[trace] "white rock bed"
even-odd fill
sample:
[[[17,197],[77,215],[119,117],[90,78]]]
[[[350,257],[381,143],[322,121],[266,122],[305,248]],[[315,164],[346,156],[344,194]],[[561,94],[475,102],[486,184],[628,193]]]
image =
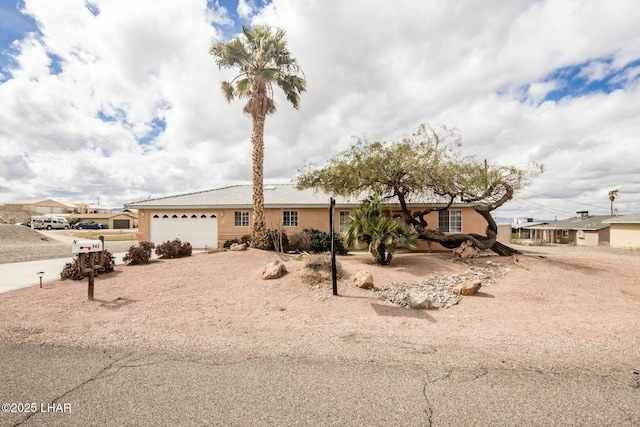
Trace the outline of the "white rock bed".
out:
[[[433,309],[448,308],[459,303],[464,297],[460,295],[456,295],[452,293],[453,287],[458,284],[470,280],[477,279],[481,281],[483,287],[495,283],[496,279],[503,276],[509,272],[511,268],[489,261],[483,266],[472,265],[464,274],[456,274],[449,276],[443,276],[437,275],[427,280],[410,283],[405,282],[401,283],[392,283],[386,287],[372,289],[379,297],[389,304],[404,307],[409,307],[409,293],[413,290],[418,290],[422,293],[426,293],[431,301]]]

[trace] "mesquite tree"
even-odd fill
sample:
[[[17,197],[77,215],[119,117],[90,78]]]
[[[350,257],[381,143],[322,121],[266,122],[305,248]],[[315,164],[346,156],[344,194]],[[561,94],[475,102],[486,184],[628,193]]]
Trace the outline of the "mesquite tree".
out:
[[[397,201],[401,206],[405,222],[414,227],[419,239],[436,242],[450,249],[458,247],[464,242],[470,242],[479,249],[491,249],[501,255],[514,254],[515,250],[497,242],[497,226],[490,212],[503,205],[515,195],[517,191],[529,184],[528,176],[544,171],[542,165],[533,162],[525,169],[509,166],[495,166],[461,154],[461,138],[458,132],[444,126],[432,127],[422,124],[411,136],[392,143],[372,142],[360,138],[347,150],[329,159],[325,166],[305,165],[297,178],[298,189],[317,187],[329,193],[345,196],[360,196],[364,194],[379,194],[389,201]],[[454,202],[468,204],[487,221],[486,235],[460,233],[452,234],[440,232],[437,228],[430,228],[424,216],[435,210],[447,210]],[[439,199],[439,206],[421,211],[409,212],[408,200],[422,196]]]

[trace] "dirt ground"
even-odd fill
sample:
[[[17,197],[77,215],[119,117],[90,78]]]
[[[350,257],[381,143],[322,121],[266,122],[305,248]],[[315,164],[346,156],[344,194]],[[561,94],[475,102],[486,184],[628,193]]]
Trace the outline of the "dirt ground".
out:
[[[303,282],[304,261],[256,250],[202,254],[183,259],[155,261],[145,266],[118,266],[115,272],[98,276],[95,282],[95,301],[87,301],[87,281],[60,281],[0,294],[0,343],[25,342],[108,348],[121,347],[183,351],[239,352],[248,356],[297,354],[303,357],[334,357],[381,361],[391,363],[437,357],[472,364],[480,360],[522,366],[596,370],[637,370],[640,366],[640,254],[618,254],[602,251],[573,250],[544,253],[534,248],[519,257],[518,266],[510,259],[487,254],[471,262],[481,266],[489,261],[509,266],[509,272],[449,309],[413,310],[385,304],[373,291],[356,288],[350,281],[358,270],[372,271],[377,288],[390,283],[414,282],[438,275],[464,274],[469,265],[452,261],[450,254],[398,254],[390,267],[375,266],[367,254],[338,257],[345,273],[338,285],[339,297],[332,296],[330,283],[314,287]],[[261,280],[263,267],[274,259],[285,263],[289,273],[278,280]]]

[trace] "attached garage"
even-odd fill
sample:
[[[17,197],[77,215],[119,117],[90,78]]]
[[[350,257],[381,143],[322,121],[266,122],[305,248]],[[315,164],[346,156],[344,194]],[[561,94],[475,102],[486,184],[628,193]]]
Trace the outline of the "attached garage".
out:
[[[610,247],[629,249],[640,249],[640,213],[635,213],[612,218],[604,222],[611,224],[610,225]]]
[[[114,219],[113,222],[113,228],[116,229],[126,229],[133,228],[129,225],[131,225],[131,223],[129,219]]]
[[[191,213],[185,212],[175,213],[167,212],[165,213],[155,213],[151,216],[150,227],[150,240],[157,245],[167,241],[172,241],[177,238],[184,242],[190,243],[193,248],[201,249],[206,247],[211,248],[218,248],[218,220],[215,214],[207,213]]]

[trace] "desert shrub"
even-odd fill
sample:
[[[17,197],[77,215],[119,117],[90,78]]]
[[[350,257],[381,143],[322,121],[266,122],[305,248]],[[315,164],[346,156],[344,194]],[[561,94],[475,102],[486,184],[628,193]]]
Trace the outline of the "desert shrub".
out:
[[[267,250],[283,252],[288,249],[289,243],[288,237],[284,229],[271,229],[267,231],[269,239],[269,244]]]
[[[223,245],[223,248],[228,249],[234,244],[235,244],[239,243],[239,239],[229,239],[225,241]]]
[[[292,235],[289,239],[289,244],[288,251],[306,252],[310,252],[310,241],[309,237],[307,233],[302,232],[298,233]]]
[[[79,253],[72,262],[65,264],[61,273],[61,280],[71,279],[72,280],[81,280],[85,275],[80,272]],[[104,254],[103,261],[101,265],[101,268],[95,271],[96,275],[100,272],[112,272],[115,267],[115,257],[108,250],[104,250]],[[85,258],[85,271],[88,271],[90,266],[89,261],[89,257],[88,254]]]
[[[192,255],[192,248],[189,242],[182,243],[180,239],[176,238],[175,240],[171,241],[167,241],[163,243],[158,245],[155,250],[156,254],[162,258],[178,258],[190,256]]]
[[[154,243],[146,241],[148,242],[140,242],[139,244],[133,245],[129,248],[123,259],[124,262],[129,265],[133,265],[146,264],[150,263],[153,248],[155,248]]]
[[[248,246],[252,245],[251,244],[251,235],[249,234],[247,234],[242,236],[238,239],[237,243],[241,244],[245,244]]]
[[[332,278],[332,274],[331,257],[325,256],[311,256],[305,263],[305,271],[302,276],[303,281],[311,285],[319,284],[325,282],[331,282]],[[342,277],[343,271],[339,262],[336,262],[337,278]]]
[[[323,231],[316,229],[304,229],[303,231],[307,236],[309,240],[309,251],[313,253],[320,253],[329,252],[331,249],[331,235]],[[337,254],[343,255],[348,253],[340,236],[336,234],[334,237],[335,249]]]

